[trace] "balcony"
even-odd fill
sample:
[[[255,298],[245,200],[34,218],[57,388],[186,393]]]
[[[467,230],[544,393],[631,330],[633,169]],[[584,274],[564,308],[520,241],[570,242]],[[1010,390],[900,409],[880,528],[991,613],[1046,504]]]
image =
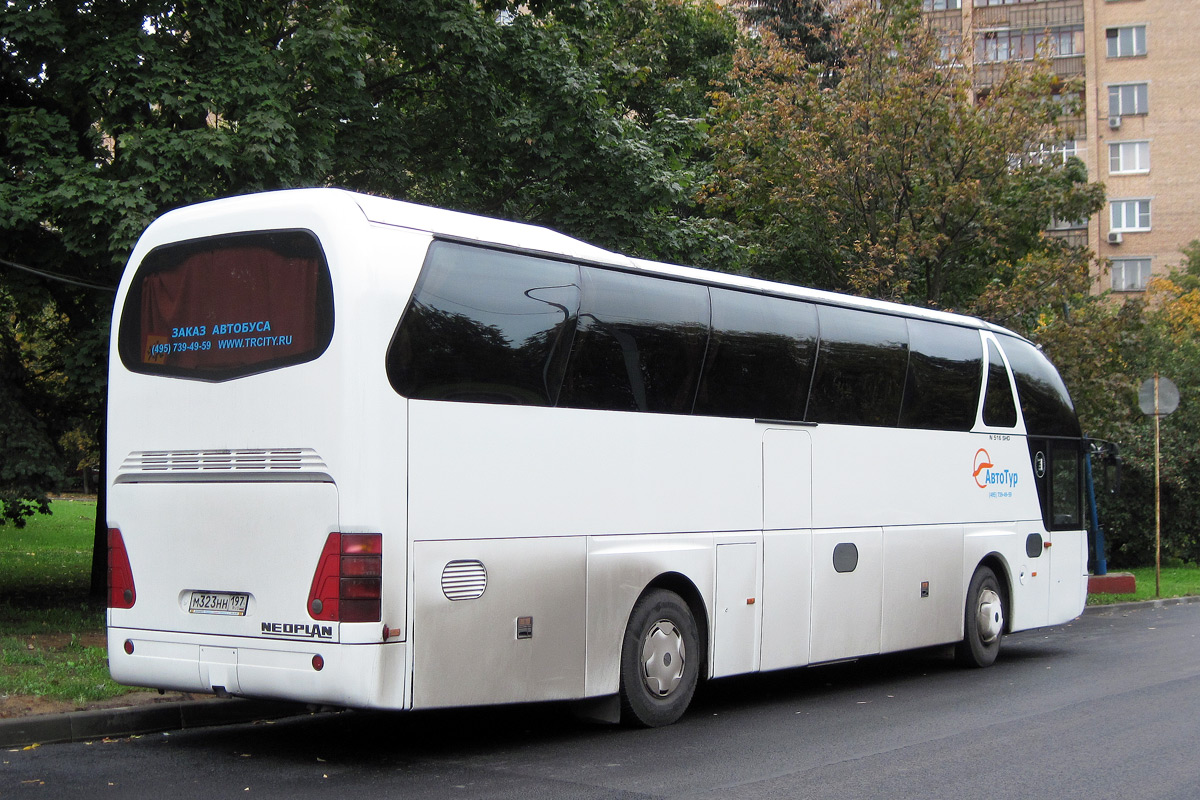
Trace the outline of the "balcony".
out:
[[[924,13],[931,28],[936,31],[946,31],[961,32],[962,28],[962,13],[960,9],[947,10],[931,11]]]
[[[1002,82],[1007,69],[1012,66],[1030,62],[1024,59],[1011,61],[981,62],[975,62],[975,84],[977,88],[986,89],[995,86]],[[1071,55],[1052,57],[1051,62],[1051,68],[1055,76],[1064,79],[1069,79],[1084,76],[1084,55]]]
[[[1082,228],[1064,229],[1050,229],[1046,231],[1047,235],[1062,242],[1069,247],[1085,249],[1088,247],[1088,229],[1085,227]]]
[[[1070,55],[1068,56],[1058,56],[1052,57],[1051,66],[1055,75],[1061,78],[1067,79],[1084,76],[1084,55]]]
[[[1080,114],[1076,116],[1061,118],[1058,122],[1058,127],[1064,140],[1083,140],[1087,138],[1087,131],[1086,118]]]
[[[1023,3],[1024,4],[975,7],[972,11],[972,24],[975,30],[1002,29],[1042,29],[1070,25],[1082,25],[1084,21],[1084,0],[1049,0],[1045,2]]]

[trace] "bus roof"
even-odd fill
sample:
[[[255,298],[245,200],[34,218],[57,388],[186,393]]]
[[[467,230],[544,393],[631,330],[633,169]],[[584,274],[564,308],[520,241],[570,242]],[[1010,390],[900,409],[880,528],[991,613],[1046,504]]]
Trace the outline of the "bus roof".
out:
[[[163,216],[163,224],[182,221],[180,217],[219,215],[250,205],[260,208],[270,205],[310,205],[329,207],[353,202],[368,221],[425,232],[437,237],[574,260],[635,272],[654,274],[719,287],[804,300],[825,305],[834,305],[994,331],[1013,335],[1011,331],[974,317],[769,281],[733,274],[676,265],[631,257],[601,248],[546,227],[498,219],[332,188],[311,188],[278,191],[220,199],[173,211]]]

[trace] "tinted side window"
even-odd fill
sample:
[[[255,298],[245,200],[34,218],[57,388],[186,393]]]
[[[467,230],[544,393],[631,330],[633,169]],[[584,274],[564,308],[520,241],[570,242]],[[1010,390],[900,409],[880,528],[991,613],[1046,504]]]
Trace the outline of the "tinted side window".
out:
[[[1013,371],[1027,431],[1030,435],[1066,436],[1077,437],[1082,434],[1072,402],[1065,385],[1055,368],[1031,343],[1009,336],[1001,336],[1001,341]]]
[[[387,363],[389,380],[398,392],[410,398],[535,405],[554,405],[580,299],[578,266],[571,264],[438,241],[432,245],[413,295],[389,349]]]
[[[583,296],[577,329],[558,405],[580,408],[687,414],[692,410],[708,334],[709,318],[708,291],[706,287],[651,277],[583,267]]]
[[[899,421],[908,354],[906,321],[902,318],[835,307],[820,307],[819,311],[820,343],[806,419],[815,422],[884,426],[896,426]]]
[[[910,354],[901,421],[901,427],[967,431],[974,427],[982,375],[982,345],[978,331],[920,320],[908,320]]]
[[[983,415],[984,424],[993,427],[1015,427],[1017,420],[1016,406],[1013,399],[1008,374],[997,347],[993,342],[988,341],[988,373]]]
[[[712,332],[694,413],[716,416],[802,420],[804,416],[811,376],[817,335],[816,309],[810,303],[712,288]]]

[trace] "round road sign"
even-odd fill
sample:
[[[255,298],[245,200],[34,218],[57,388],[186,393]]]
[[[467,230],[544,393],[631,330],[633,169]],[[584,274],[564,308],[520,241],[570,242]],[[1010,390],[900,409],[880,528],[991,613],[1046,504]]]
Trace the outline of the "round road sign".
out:
[[[1169,415],[1178,408],[1180,397],[1178,389],[1170,379],[1158,377],[1158,392],[1157,415],[1162,416]],[[1156,415],[1155,398],[1155,378],[1145,380],[1139,389],[1139,406],[1143,413],[1149,415]]]

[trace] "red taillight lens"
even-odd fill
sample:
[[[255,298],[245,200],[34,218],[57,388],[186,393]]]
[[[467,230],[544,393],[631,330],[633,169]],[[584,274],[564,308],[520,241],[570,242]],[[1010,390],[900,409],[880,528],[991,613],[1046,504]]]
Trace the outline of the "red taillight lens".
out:
[[[340,563],[340,533],[331,533],[328,537],[319,559],[308,599],[308,613],[314,620],[335,621],[339,619],[338,601],[339,597]]]
[[[123,538],[119,529],[108,529],[108,608],[131,609],[136,601],[136,592],[130,564]]]
[[[322,551],[309,595],[308,612],[313,619],[329,621],[358,622],[380,622],[381,615],[382,534],[350,534],[330,533]]]

